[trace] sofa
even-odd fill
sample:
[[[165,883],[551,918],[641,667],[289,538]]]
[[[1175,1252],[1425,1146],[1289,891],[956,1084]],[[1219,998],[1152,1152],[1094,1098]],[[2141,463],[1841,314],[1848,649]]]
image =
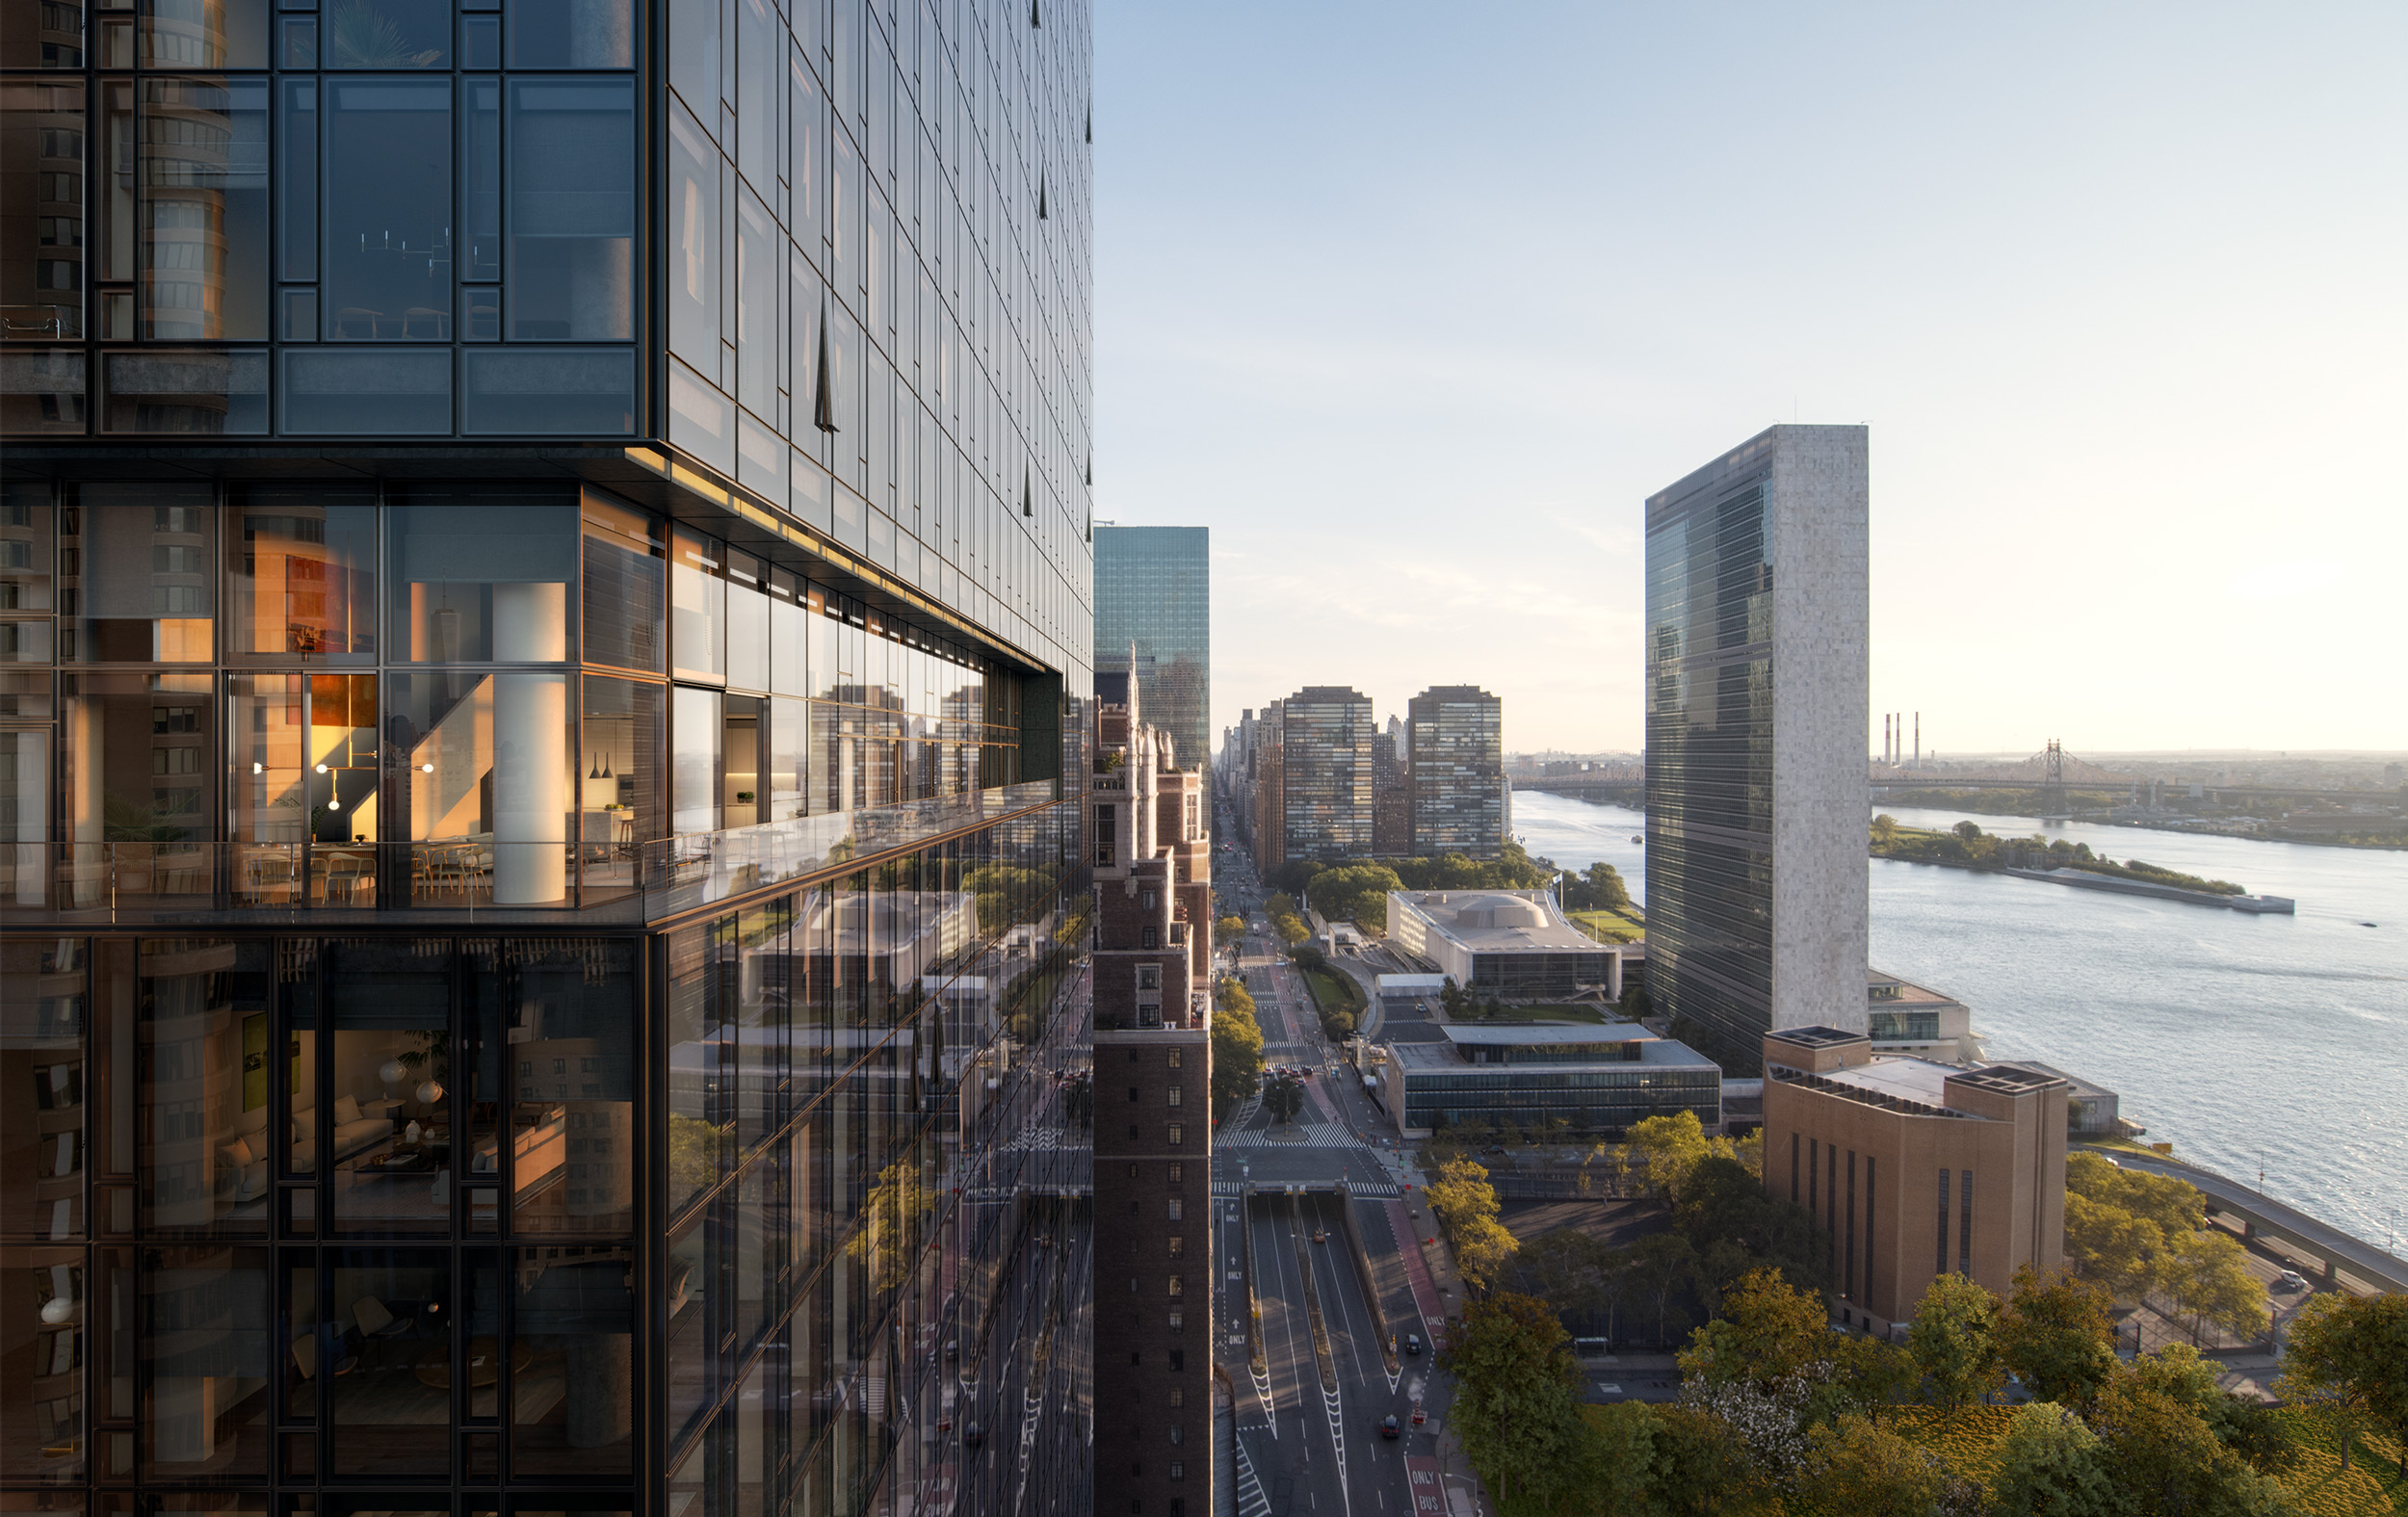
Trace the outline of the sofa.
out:
[[[353,1096],[338,1096],[333,1104],[333,1163],[338,1163],[393,1136],[394,1124],[390,1116],[364,1114]],[[317,1109],[309,1108],[294,1113],[294,1173],[314,1173],[317,1165]]]

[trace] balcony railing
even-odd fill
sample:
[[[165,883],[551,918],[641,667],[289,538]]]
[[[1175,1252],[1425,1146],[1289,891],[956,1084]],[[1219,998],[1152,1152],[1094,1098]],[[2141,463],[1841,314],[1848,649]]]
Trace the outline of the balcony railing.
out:
[[[1055,802],[1054,782],[1035,781],[971,794],[650,841],[507,842],[484,838],[359,844],[118,841],[0,844],[0,908],[15,926],[34,921],[87,924],[355,919],[363,914],[418,911],[500,921],[575,913],[591,922],[649,922],[1010,818]]]

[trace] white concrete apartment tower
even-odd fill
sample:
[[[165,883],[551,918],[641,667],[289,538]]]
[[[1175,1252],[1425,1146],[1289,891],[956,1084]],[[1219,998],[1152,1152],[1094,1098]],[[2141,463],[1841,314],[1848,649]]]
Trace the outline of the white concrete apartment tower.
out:
[[[1805,1025],[1865,1030],[1868,919],[1869,526],[1868,434],[1864,426],[1775,426],[1647,500],[1646,614],[1649,987],[1657,1010],[1679,1021],[1681,1034],[1741,1072],[1757,1067],[1764,1033]]]

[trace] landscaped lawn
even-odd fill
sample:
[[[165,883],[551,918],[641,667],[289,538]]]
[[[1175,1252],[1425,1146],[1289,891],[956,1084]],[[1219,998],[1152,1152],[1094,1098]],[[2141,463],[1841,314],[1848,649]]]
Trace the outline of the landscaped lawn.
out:
[[[1645,934],[1643,926],[1616,912],[1601,911],[1571,911],[1566,913],[1568,920],[1579,929],[1602,943],[1622,944],[1643,941]]]
[[[1348,976],[1325,968],[1306,968],[1305,976],[1320,1013],[1324,1016],[1335,1010],[1346,1010],[1359,1017],[1364,1007],[1363,996]]]

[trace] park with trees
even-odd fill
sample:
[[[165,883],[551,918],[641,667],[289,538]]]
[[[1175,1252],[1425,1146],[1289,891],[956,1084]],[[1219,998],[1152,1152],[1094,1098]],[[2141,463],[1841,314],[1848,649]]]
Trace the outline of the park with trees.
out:
[[[2224,1393],[2217,1364],[2177,1334],[2154,1352],[2119,1358],[2118,1308],[2145,1295],[2166,1321],[2247,1335],[2264,1330],[2264,1291],[2224,1249],[2193,1187],[2077,1154],[2068,1170],[2068,1267],[2045,1273],[2023,1268],[2003,1299],[1963,1275],[1943,1275],[1925,1295],[1900,1344],[1834,1329],[1824,1239],[1806,1211],[1765,1193],[1759,1144],[1708,1137],[1692,1116],[1637,1123],[1621,1145],[1593,1149],[1583,1172],[1654,1219],[1616,1247],[1579,1226],[1516,1238],[1504,1217],[1487,1169],[1453,1145],[1438,1152],[1426,1200],[1456,1252],[1469,1299],[1440,1347],[1439,1364],[1457,1377],[1452,1424],[1505,1517],[1746,1513],[1905,1513],[2135,1517],[2154,1513],[2370,1517],[2408,1509],[2408,1296],[2315,1295],[2290,1327],[2275,1406]],[[1680,1393],[1670,1403],[1583,1404],[1572,1336],[1679,1342]]]
[[[1944,1275],[1925,1295],[1903,1345],[1831,1330],[1827,1297],[1768,1265],[1739,1275],[1679,1354],[1680,1393],[1668,1403],[1583,1404],[1570,1338],[1549,1301],[1508,1289],[1475,1295],[1440,1345],[1438,1364],[1456,1377],[1453,1426],[1505,1517],[1650,1517],[1718,1513],[2040,1517],[2378,1517],[2408,1497],[2398,1387],[2408,1383],[2408,1296],[2319,1296],[2313,1330],[2294,1337],[2285,1362],[2289,1403],[2272,1407],[2222,1391],[2216,1364],[2181,1342],[2126,1361],[2117,1357],[2104,1291],[2071,1273],[2021,1271],[2003,1301],[1964,1276]],[[2011,1406],[2001,1399],[2011,1374],[2033,1399]]]

